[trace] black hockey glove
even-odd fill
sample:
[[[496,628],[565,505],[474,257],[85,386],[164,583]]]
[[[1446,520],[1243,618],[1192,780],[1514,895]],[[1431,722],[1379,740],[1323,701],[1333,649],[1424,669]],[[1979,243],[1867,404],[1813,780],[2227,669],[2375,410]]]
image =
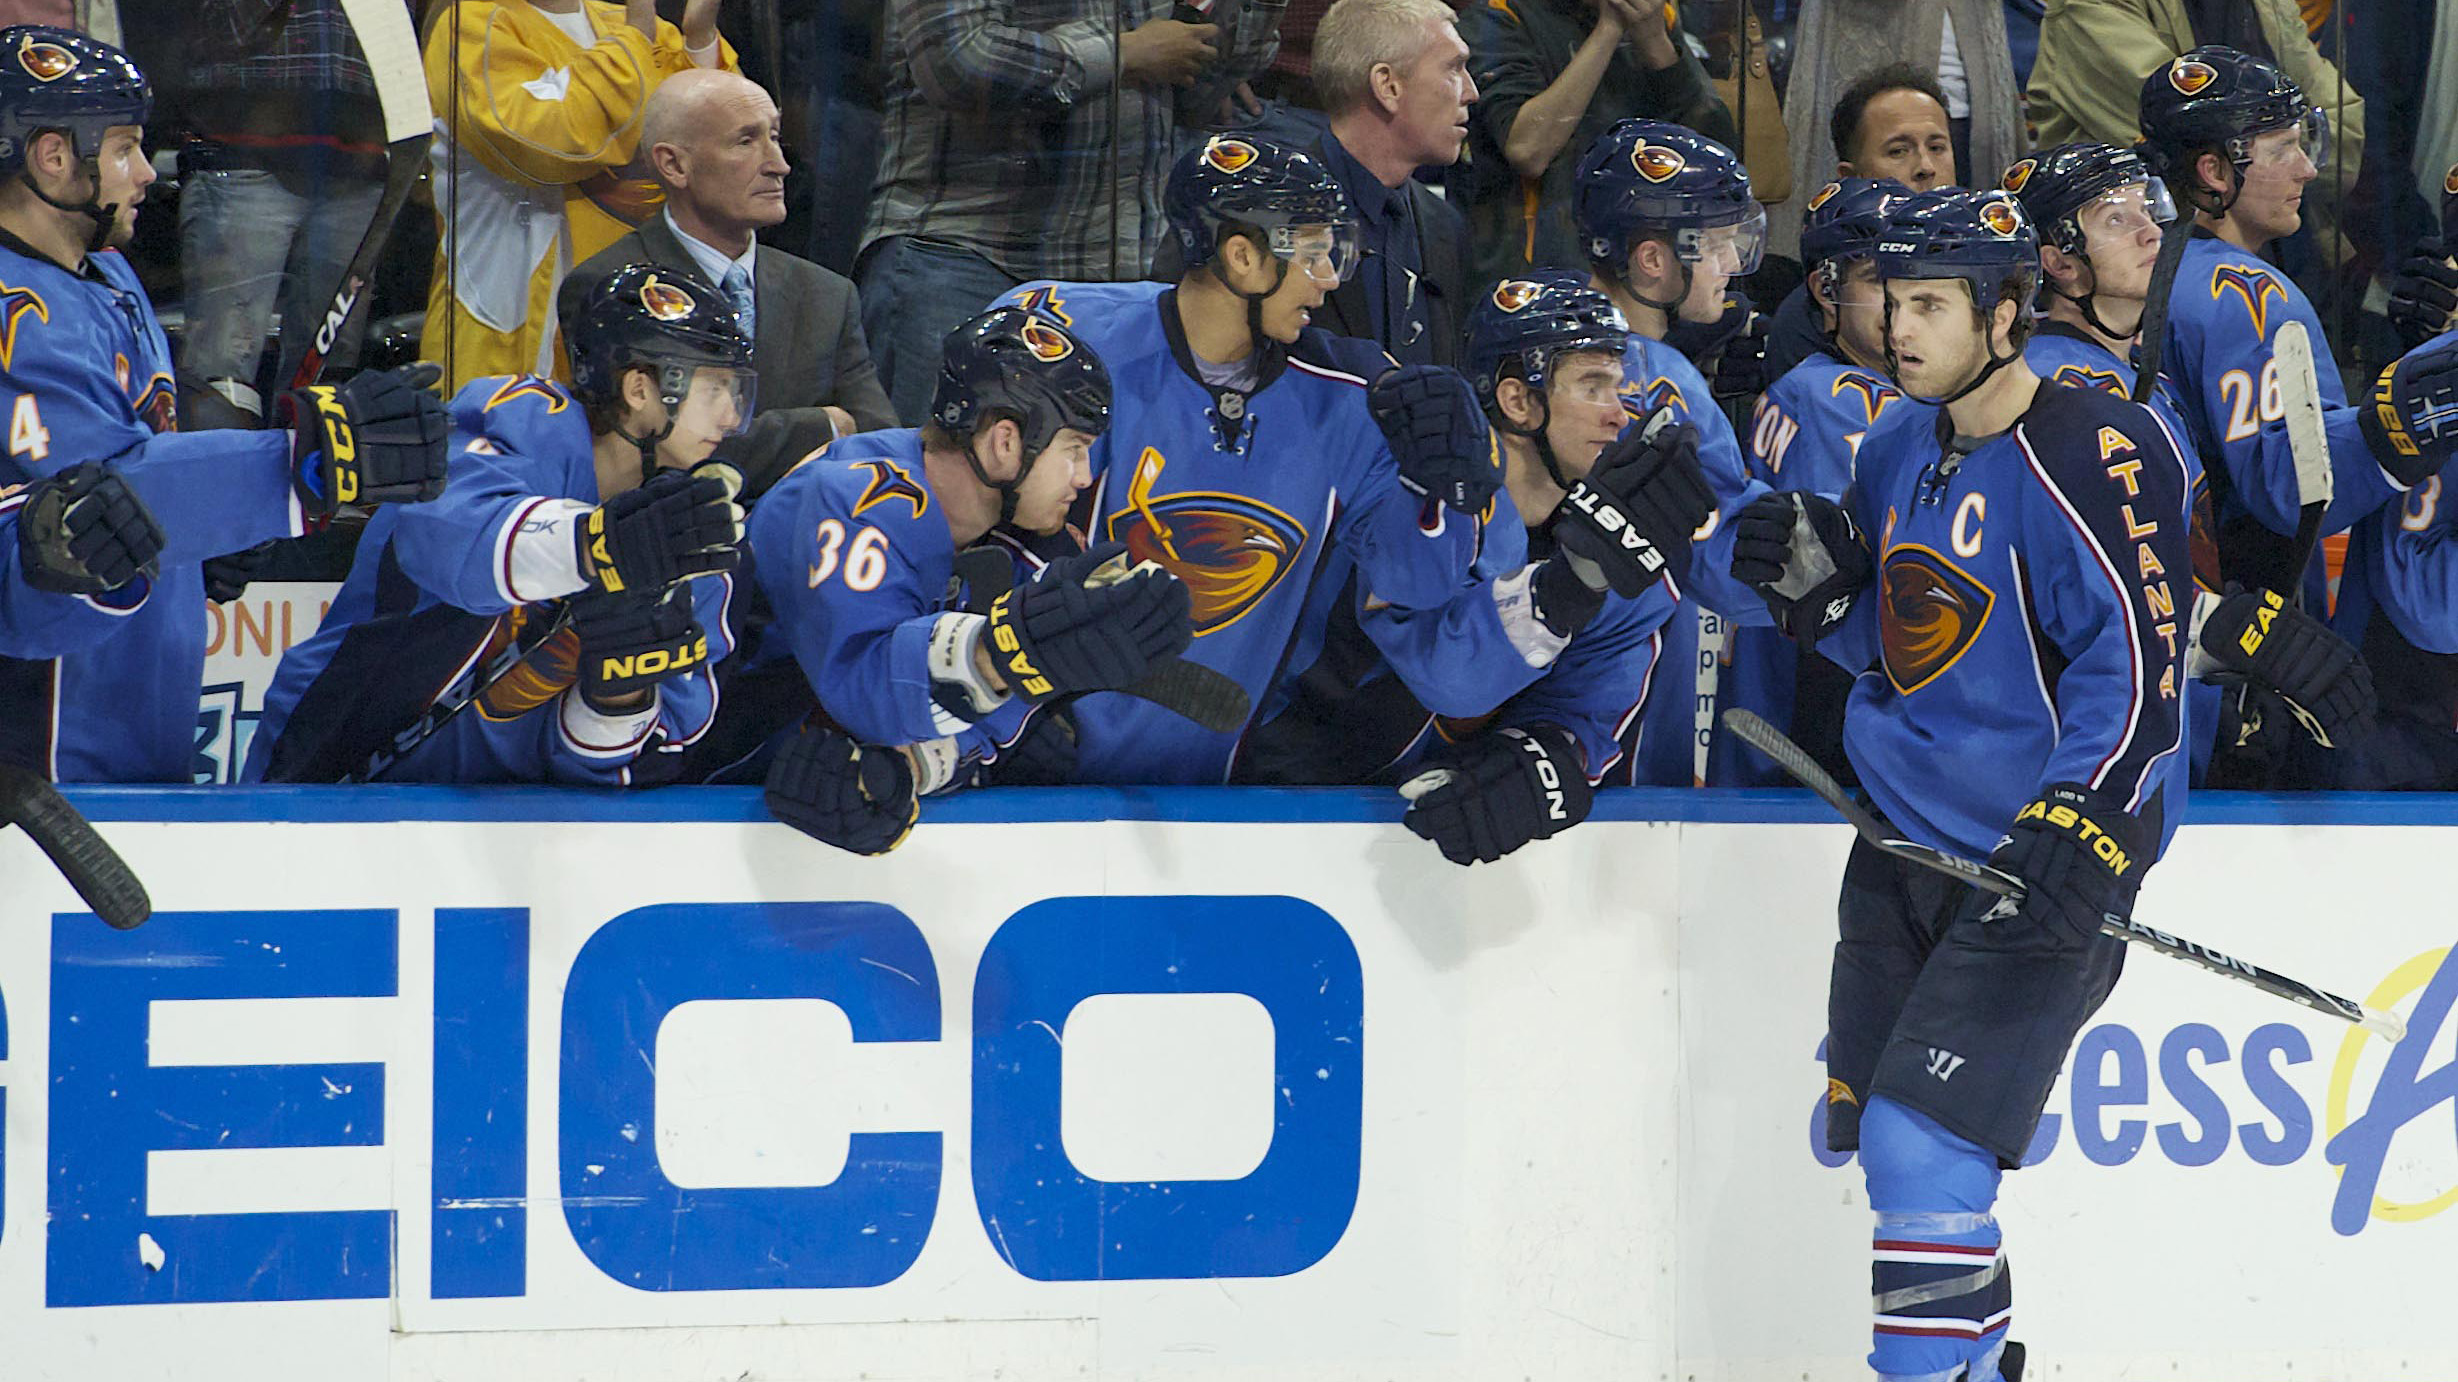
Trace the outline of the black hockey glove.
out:
[[[1468,742],[1441,765],[1415,775],[1398,790],[1410,803],[1404,821],[1412,832],[1435,843],[1448,860],[1463,865],[1496,861],[1532,840],[1548,838],[1587,818],[1594,795],[1583,768],[1581,751],[1569,732],[1548,724],[1525,729],[1505,728]]]
[[[1719,401],[1748,400],[1762,394],[1770,382],[1767,356],[1770,318],[1752,311],[1742,328],[1727,340],[1715,360],[1715,371],[1711,381],[1711,393]]]
[[[777,753],[766,778],[763,801],[776,819],[815,839],[862,856],[884,854],[899,846],[918,820],[919,808],[911,765],[899,749],[861,745],[837,729],[806,725]]]
[[[2458,309],[2458,267],[2450,263],[2451,251],[2438,238],[2418,241],[2408,259],[2401,265],[2391,284],[2387,313],[2406,349],[2411,349],[2450,329]]]
[[[1593,588],[1606,588],[1633,599],[1668,574],[1678,582],[1687,576],[1692,534],[1714,513],[1715,501],[1698,460],[1696,427],[1676,420],[1668,406],[1628,428],[1604,450],[1586,476],[1576,482],[1551,518],[1551,534]]]
[[[2382,371],[2368,397],[2357,402],[2359,425],[2375,460],[2403,486],[2412,487],[2435,474],[2458,453],[2458,333],[2451,332],[2409,351]]]
[[[270,556],[272,542],[266,542],[244,550],[206,559],[201,565],[208,601],[219,604],[239,599]]]
[[[165,535],[140,498],[117,473],[89,460],[32,483],[18,512],[18,558],[26,582],[37,589],[59,594],[98,595],[156,575]]]
[[[1500,444],[1466,379],[1454,371],[1431,365],[1408,365],[1384,372],[1368,388],[1368,407],[1395,457],[1401,483],[1412,492],[1433,499],[1465,514],[1480,514],[1504,480]]]
[[[2355,648],[2321,622],[2287,604],[2272,590],[2241,590],[2223,597],[2202,622],[2189,663],[2198,678],[2215,681],[2239,680],[2278,698],[2317,746],[2327,749],[2345,745],[2370,725],[2378,708],[2370,670]]]
[[[741,557],[743,510],[734,500],[741,487],[739,472],[713,462],[685,472],[663,469],[643,485],[612,498],[588,514],[576,529],[579,569],[594,588],[607,592],[656,591],[690,577],[734,569]]]
[[[1874,562],[1866,543],[1846,509],[1820,495],[1797,492],[1778,492],[1760,496],[1736,515],[1731,573],[1735,579],[1758,590],[1774,615],[1779,628],[1806,648],[1847,618],[1858,596],[1874,576]]]
[[[627,701],[663,681],[706,667],[709,659],[708,639],[696,619],[690,593],[682,588],[615,595],[591,590],[576,593],[568,602],[579,647],[578,689],[590,708],[602,714],[622,714]]]
[[[450,422],[444,402],[430,391],[442,374],[437,364],[423,363],[407,369],[361,373],[339,385],[313,385],[284,392],[277,401],[277,424],[293,430],[293,480],[304,513],[311,519],[329,519],[341,505],[428,501],[442,494],[447,477]]]
[[[1011,693],[1035,703],[1070,694],[1122,688],[1139,680],[1156,660],[1185,651],[1192,639],[1190,594],[1182,580],[1150,563],[1131,565],[1124,544],[1110,542],[1048,564],[1034,579],[1000,595],[990,606],[985,633],[990,660]]]
[[[1668,320],[1663,343],[1690,361],[1703,373],[1713,373],[1718,352],[1744,332],[1754,314],[1752,304],[1745,298],[1736,295],[1727,297],[1719,317],[1707,322],[1692,321],[1675,313]]]
[[[2021,879],[2027,892],[2021,903],[2002,898],[1984,919],[2001,925],[2018,919],[2041,923],[2059,949],[2081,948],[2099,933],[2103,916],[2129,917],[2155,842],[2145,824],[2125,811],[2121,803],[2073,782],[2046,787],[2040,797],[2022,809],[1989,860],[1992,865]]]
[[[1529,589],[1536,618],[1550,632],[1560,638],[1573,637],[1600,613],[1604,604],[1605,592],[1601,586],[1590,586],[1567,558],[1542,562],[1531,575]]]
[[[1042,707],[1033,713],[1022,734],[981,770],[984,785],[1011,786],[1060,786],[1072,783],[1078,755],[1078,738],[1072,717],[1063,703]]]

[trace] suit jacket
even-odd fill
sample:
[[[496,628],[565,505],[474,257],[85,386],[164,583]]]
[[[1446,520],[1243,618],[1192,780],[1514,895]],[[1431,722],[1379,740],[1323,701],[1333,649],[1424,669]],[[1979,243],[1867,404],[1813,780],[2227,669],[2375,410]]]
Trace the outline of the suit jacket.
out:
[[[746,434],[727,440],[716,453],[744,473],[747,498],[758,496],[811,451],[834,439],[835,431],[820,405],[832,404],[849,412],[863,431],[898,425],[867,348],[855,285],[844,276],[764,243],[757,248],[754,279],[757,322],[754,361],[759,378],[754,418]],[[559,291],[558,309],[567,322],[592,285],[616,269],[635,263],[658,264],[706,277],[660,213],[575,269]]]

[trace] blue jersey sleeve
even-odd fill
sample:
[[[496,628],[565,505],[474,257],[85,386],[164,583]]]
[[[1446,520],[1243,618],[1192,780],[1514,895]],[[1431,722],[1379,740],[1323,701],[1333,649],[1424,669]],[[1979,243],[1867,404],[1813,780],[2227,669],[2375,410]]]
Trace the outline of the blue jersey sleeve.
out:
[[[398,507],[392,550],[403,571],[417,585],[464,611],[500,615],[521,604],[558,598],[582,588],[573,536],[576,523],[596,504],[597,482],[580,405],[558,385],[534,378],[475,381],[453,400],[452,454],[445,492],[433,502]]]
[[[1333,538],[1354,561],[1375,598],[1403,608],[1432,609],[1442,606],[1470,583],[1489,527],[1499,531],[1519,522],[1503,494],[1480,515],[1465,515],[1411,492],[1400,483],[1397,463],[1377,429],[1369,423],[1362,431],[1368,457],[1351,491],[1343,494],[1333,526]],[[1361,392],[1358,413],[1364,413]]]
[[[1688,361],[1668,347],[1642,345],[1634,336],[1634,349],[1625,356],[1625,405],[1636,419],[1667,405],[1698,429],[1699,460],[1717,507],[1693,537],[1693,551],[1683,593],[1741,625],[1769,626],[1773,620],[1760,595],[1730,577],[1733,534],[1731,518],[1770,487],[1750,474],[1729,421],[1714,402],[1708,385]]]
[[[1622,756],[1624,739],[1639,716],[1661,648],[1664,625],[1675,609],[1671,598],[1660,585],[1635,601],[1609,597],[1606,609],[1574,638],[1546,674],[1505,706],[1499,723],[1523,728],[1546,723],[1570,731],[1580,744],[1589,782],[1600,783]]]
[[[2410,493],[2359,528],[2351,560],[2359,563],[2372,595],[2399,634],[2416,647],[2430,653],[2458,653],[2458,466],[2451,466],[2415,487]],[[2348,637],[2361,639],[2362,629],[2346,629]]]
[[[2112,404],[2093,435],[2032,436],[2026,425],[2015,434],[2038,494],[2024,506],[2022,554],[2030,617],[2065,661],[2052,689],[2058,734],[2040,783],[2079,782],[2140,810],[2158,783],[2158,768],[2182,747],[2185,638],[2192,597],[2188,463],[2145,409]],[[2171,822],[2183,803],[2168,803]]]

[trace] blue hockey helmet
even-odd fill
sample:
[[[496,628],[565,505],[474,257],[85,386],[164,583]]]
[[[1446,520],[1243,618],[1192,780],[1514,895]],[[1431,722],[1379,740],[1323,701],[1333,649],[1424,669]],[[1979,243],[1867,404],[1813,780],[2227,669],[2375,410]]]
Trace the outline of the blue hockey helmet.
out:
[[[96,157],[109,127],[145,125],[153,101],[147,79],[123,51],[76,31],[43,25],[15,25],[0,29],[0,170],[22,166],[26,149],[38,134],[52,129],[66,132],[79,159]]]
[[[1839,264],[1873,255],[1890,207],[1912,193],[1908,187],[1896,180],[1851,177],[1831,182],[1810,197],[1804,211],[1801,239],[1802,262],[1813,269],[1831,263]]]
[[[1972,191],[1954,189],[1912,194],[1892,208],[1875,250],[1881,280],[1958,278],[1968,283],[1976,310],[1985,315],[2010,293],[2019,308],[2017,327],[2027,320],[2040,269],[2037,236],[2014,196],[2002,190]]]
[[[1626,346],[1629,328],[1620,311],[1606,294],[1590,286],[1585,276],[1566,269],[1536,269],[1519,278],[1506,279],[1476,303],[1468,319],[1462,365],[1483,408],[1498,425],[1509,427],[1496,399],[1501,380],[1515,378],[1542,394],[1556,359],[1565,352],[1601,351],[1619,357]]]
[[[2075,142],[2051,147],[2016,162],[2003,173],[1999,189],[2014,194],[2042,241],[2068,253],[2084,254],[2089,236],[2085,211],[2112,193],[2139,186],[2145,188],[2143,209],[2154,222],[2164,224],[2174,218],[2174,204],[2165,186],[2135,152],[2103,143]]]
[[[654,447],[666,436],[702,370],[718,370],[732,392],[737,411],[736,434],[749,427],[755,400],[754,347],[724,295],[685,272],[657,265],[633,264],[619,268],[591,286],[568,324],[573,392],[585,405],[619,407],[624,373],[637,367],[651,373],[668,412],[667,426],[651,437],[631,437],[642,452],[644,483],[656,466]]]
[[[1343,282],[1353,273],[1359,258],[1359,228],[1345,192],[1329,171],[1315,158],[1295,148],[1244,135],[1217,134],[1180,156],[1172,167],[1164,192],[1164,212],[1181,246],[1183,265],[1190,270],[1213,261],[1223,240],[1239,233],[1257,234],[1262,245],[1284,262],[1320,262],[1323,272]]]
[[[1725,239],[1734,250],[1733,276],[1754,272],[1763,254],[1766,215],[1751,193],[1746,167],[1729,149],[1691,130],[1665,121],[1630,119],[1618,122],[1584,151],[1575,168],[1573,219],[1592,266],[1618,281],[1626,272],[1630,252],[1647,237],[1665,237],[1683,264],[1698,264],[1706,255],[1712,230],[1739,228]]]
[[[2330,134],[2327,118],[2276,64],[2225,46],[2204,44],[2153,70],[2144,80],[2138,109],[2142,140],[2137,147],[2147,167],[2212,215],[2223,215],[2237,193],[2232,189],[2223,200],[2200,186],[2193,169],[2199,154],[2218,151],[2235,166],[2239,189],[2252,161],[2255,138],[2281,128],[2299,131],[2299,148],[2318,166],[2329,158]]]
[[[961,445],[978,481],[1001,495],[1000,524],[1013,521],[1020,489],[1033,465],[1063,429],[1074,429],[1096,439],[1108,429],[1113,389],[1107,368],[1092,348],[1061,323],[1017,305],[993,308],[960,324],[945,338],[940,373],[934,390],[931,420]],[[969,443],[973,435],[1002,418],[1018,423],[1024,462],[1013,480],[993,481]]]

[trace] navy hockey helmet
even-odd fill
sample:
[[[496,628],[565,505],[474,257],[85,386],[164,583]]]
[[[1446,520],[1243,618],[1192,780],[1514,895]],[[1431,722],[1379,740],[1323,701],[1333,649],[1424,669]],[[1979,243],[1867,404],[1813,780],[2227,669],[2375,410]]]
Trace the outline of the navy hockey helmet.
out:
[[[114,126],[143,126],[153,105],[149,82],[122,50],[72,30],[40,25],[15,25],[0,29],[0,170],[21,166],[27,146],[42,132],[59,129],[67,134],[79,159],[97,157],[106,130]]]
[[[666,436],[701,370],[724,371],[738,409],[737,433],[748,427],[754,404],[753,344],[723,294],[686,273],[656,265],[634,264],[617,269],[590,287],[568,327],[574,394],[586,404],[613,406],[620,402],[624,372],[635,367],[650,371],[669,413],[666,427],[653,436],[630,438],[642,451],[644,482],[655,469],[654,447]]]
[[[2138,111],[2143,141],[2137,146],[2146,165],[2213,215],[2223,214],[2234,199],[2234,189],[2223,198],[2198,186],[2193,167],[2201,152],[2219,152],[2235,165],[2239,187],[2252,159],[2253,141],[2262,134],[2288,128],[2299,131],[2299,145],[2317,166],[2329,157],[2328,119],[2281,69],[2269,61],[2220,45],[2203,45],[2153,70],[2143,81]]]
[[[1177,159],[1170,172],[1164,194],[1164,212],[1181,246],[1183,265],[1190,270],[1213,261],[1223,240],[1240,233],[1259,234],[1262,245],[1284,262],[1317,252],[1326,257],[1325,271],[1345,282],[1358,263],[1359,228],[1345,192],[1329,171],[1315,158],[1299,150],[1247,135],[1215,134]],[[1320,230],[1319,238],[1301,233]]]
[[[1569,270],[1538,269],[1500,283],[1473,307],[1467,326],[1462,365],[1486,414],[1498,429],[1535,440],[1539,458],[1559,487],[1570,488],[1545,435],[1550,413],[1546,393],[1556,360],[1565,353],[1594,350],[1619,358],[1628,343],[1629,326],[1609,296],[1591,286],[1585,276]],[[1502,380],[1517,378],[1534,391],[1539,417],[1532,426],[1521,427],[1504,414],[1497,397]]]
[[[2165,187],[2136,152],[2101,143],[2075,142],[2054,146],[2020,160],[2005,171],[1998,188],[2014,195],[2042,241],[2068,253],[2084,254],[2088,238],[2083,212],[2108,195],[2137,185],[2145,188],[2146,209],[2153,220],[2163,225],[2174,218],[2174,205]]]
[[[1643,240],[1660,236],[1670,241],[1678,260],[1687,265],[1702,261],[1713,231],[1736,226],[1738,231],[1728,238],[1735,252],[1734,277],[1754,272],[1764,252],[1765,212],[1752,196],[1746,168],[1729,149],[1691,130],[1665,121],[1630,119],[1616,123],[1581,155],[1575,170],[1573,214],[1576,227],[1592,266],[1618,281],[1626,272],[1630,253]]]
[[[1036,461],[1062,429],[1073,429],[1098,439],[1110,421],[1112,387],[1107,368],[1091,347],[1060,323],[1016,305],[992,308],[961,324],[945,338],[940,374],[933,395],[932,421],[961,445],[978,480],[1001,495],[1000,524],[1013,520],[1020,487]],[[992,481],[969,443],[975,433],[1004,417],[1019,425],[1024,460],[1015,479]]]
[[[1970,382],[1936,402],[1950,403],[1974,390],[1998,369],[2020,357],[2022,343],[2030,331],[2032,302],[2040,274],[2038,239],[2014,195],[2003,190],[1972,191],[1957,189],[1912,194],[1892,209],[1875,251],[1880,279],[1960,279],[1968,285],[1976,319],[1981,323],[1988,362]],[[2017,306],[2012,332],[2013,355],[1999,358],[1986,324],[2000,302],[2010,300]],[[1892,296],[1887,303],[1889,364],[1893,369]]]
[[[1814,268],[1873,255],[1890,207],[1911,194],[1910,189],[1896,180],[1852,177],[1831,182],[1810,198],[1804,211],[1801,239],[1802,262]]]

